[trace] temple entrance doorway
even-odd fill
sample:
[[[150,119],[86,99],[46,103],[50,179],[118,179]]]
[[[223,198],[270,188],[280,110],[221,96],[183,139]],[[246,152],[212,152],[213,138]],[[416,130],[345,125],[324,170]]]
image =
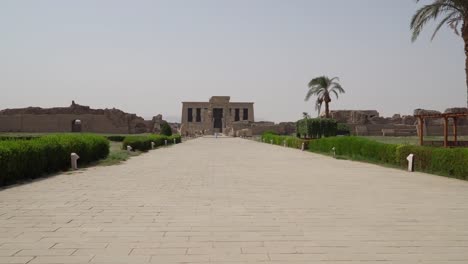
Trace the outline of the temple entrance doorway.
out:
[[[213,111],[213,116],[214,122],[213,128],[214,126],[214,132],[217,133],[221,133],[222,131],[222,125],[223,113],[223,109],[221,108],[214,108]]]

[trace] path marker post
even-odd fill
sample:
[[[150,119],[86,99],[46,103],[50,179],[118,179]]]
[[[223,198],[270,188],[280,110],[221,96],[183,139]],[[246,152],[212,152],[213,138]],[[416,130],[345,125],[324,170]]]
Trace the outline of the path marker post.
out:
[[[75,153],[71,153],[71,166],[72,170],[76,170],[78,169],[77,162],[77,161],[80,157]]]
[[[305,149],[305,144],[303,141],[301,148],[302,151],[306,150]]]
[[[151,142],[151,148],[154,149],[155,147],[155,143],[153,142]]]
[[[409,154],[407,158],[408,164],[408,170],[409,172],[413,172],[414,170],[414,154]]]
[[[165,141],[165,146],[169,145],[168,144],[168,141],[166,139]]]
[[[283,141],[283,146],[286,147],[287,147],[286,142],[286,140]]]
[[[130,146],[128,145],[127,145],[127,151],[130,152],[134,149]]]

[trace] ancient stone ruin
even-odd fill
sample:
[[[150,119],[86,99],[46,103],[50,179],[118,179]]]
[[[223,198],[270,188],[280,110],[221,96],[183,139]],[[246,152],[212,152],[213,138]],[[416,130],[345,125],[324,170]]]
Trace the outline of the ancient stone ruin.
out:
[[[162,121],[162,116],[158,115],[151,120],[145,120],[135,114],[130,114],[116,108],[108,109],[91,109],[90,107],[77,104],[73,101],[69,107],[61,107],[47,108],[33,107],[14,109],[6,109],[0,111],[0,132],[86,132],[101,133],[124,134],[133,134],[151,132],[157,132]]]
[[[366,136],[414,136],[418,134],[418,130],[417,128],[418,122],[414,115],[423,114],[430,114],[441,113],[438,111],[432,110],[416,109],[413,115],[402,115],[396,114],[391,117],[381,117],[376,110],[344,110],[330,111],[331,118],[335,119],[340,123],[346,123],[350,128],[352,134]],[[425,123],[425,135],[432,136],[439,136],[443,135],[443,120],[437,119],[432,119]],[[459,120],[459,127],[461,135],[468,135],[468,120],[465,118]],[[454,113],[467,112],[468,108],[450,108],[445,111],[445,113]]]

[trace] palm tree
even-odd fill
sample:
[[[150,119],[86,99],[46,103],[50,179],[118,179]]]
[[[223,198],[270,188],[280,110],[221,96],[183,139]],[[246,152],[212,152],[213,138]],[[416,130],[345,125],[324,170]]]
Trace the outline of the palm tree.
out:
[[[332,100],[331,99],[331,94],[334,94],[338,100],[338,93],[346,93],[342,87],[339,83],[339,78],[337,77],[331,78],[331,79],[326,76],[321,76],[311,80],[308,85],[309,89],[304,100],[308,101],[312,95],[317,96],[316,106],[316,110],[320,111],[322,103],[325,103],[325,112],[326,118],[329,118],[329,104]]]
[[[465,60],[465,66],[467,90],[467,107],[468,105],[468,15],[468,0],[432,0],[433,2],[420,8],[413,17],[411,22],[412,36],[413,43],[418,37],[426,24],[431,20],[436,20],[441,16],[443,16],[436,27],[431,39],[432,41],[440,29],[446,24],[458,35],[460,35],[460,31],[465,44],[464,48],[466,57]],[[420,0],[416,0],[416,2],[420,2]]]

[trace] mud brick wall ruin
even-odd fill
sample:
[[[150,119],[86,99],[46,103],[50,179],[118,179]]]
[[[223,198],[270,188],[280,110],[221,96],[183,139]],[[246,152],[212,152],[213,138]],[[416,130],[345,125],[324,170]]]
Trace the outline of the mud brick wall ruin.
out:
[[[31,133],[44,132],[87,132],[98,133],[121,134],[131,134],[153,132],[158,129],[162,119],[160,115],[155,117],[151,120],[145,120],[135,114],[130,114],[117,109],[92,109],[88,106],[79,105],[74,102],[68,107],[63,107],[45,108],[33,107],[14,109],[6,109],[0,111],[0,132],[27,132]]]
[[[345,123],[351,128],[351,134],[365,136],[415,136],[419,133],[417,128],[418,120],[412,115],[402,115],[396,114],[391,117],[381,117],[376,110],[339,110],[330,112],[331,118],[335,119],[340,123]],[[424,134],[427,136],[443,136],[443,119],[429,119],[425,124]],[[463,118],[458,120],[459,128],[459,135],[468,135],[468,119]],[[468,108],[449,108],[443,113],[451,113],[468,112]],[[440,113],[442,112],[432,110],[416,109],[413,115],[421,114],[436,113]],[[450,129],[449,133],[451,136],[452,132]]]

